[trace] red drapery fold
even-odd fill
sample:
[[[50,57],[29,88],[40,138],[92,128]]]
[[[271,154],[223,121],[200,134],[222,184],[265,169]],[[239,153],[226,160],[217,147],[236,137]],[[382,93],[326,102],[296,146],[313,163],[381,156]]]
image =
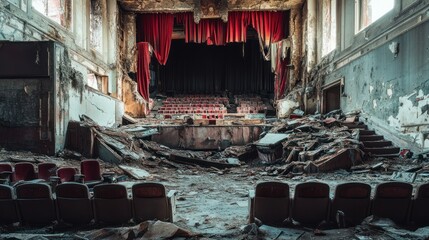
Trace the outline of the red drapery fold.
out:
[[[249,25],[255,29],[260,37],[264,47],[268,47],[271,43],[280,41],[281,39],[285,38],[285,32],[284,28],[285,18],[285,12],[254,11],[247,12],[228,12],[227,35],[227,42],[246,42],[246,32]]]
[[[148,14],[142,14],[138,15],[137,22],[138,30],[138,42],[148,42],[153,48],[154,54],[158,61],[161,65],[165,65],[167,61],[170,49],[173,29],[174,18],[174,14],[160,13],[153,13]]]
[[[237,42],[246,42],[247,38],[247,28],[248,24],[247,17],[247,12],[229,12],[228,15],[228,19],[226,31],[226,40],[228,43]]]
[[[283,56],[282,50],[283,52],[283,46],[284,42],[279,42],[281,43],[276,44],[276,56],[275,83],[275,98],[278,99],[282,99],[285,92],[288,74],[287,64],[287,58],[283,58],[282,54]]]
[[[149,102],[149,95],[150,75],[150,71],[149,67],[150,61],[149,42],[139,42],[138,44],[137,42],[138,53],[137,72],[137,76],[138,90],[142,97],[148,102]]]
[[[226,45],[226,24],[220,19],[201,19],[198,25],[194,21],[193,13],[182,13],[176,15],[176,23],[183,24],[185,32],[185,42],[189,42],[202,43],[206,42],[207,45]]]

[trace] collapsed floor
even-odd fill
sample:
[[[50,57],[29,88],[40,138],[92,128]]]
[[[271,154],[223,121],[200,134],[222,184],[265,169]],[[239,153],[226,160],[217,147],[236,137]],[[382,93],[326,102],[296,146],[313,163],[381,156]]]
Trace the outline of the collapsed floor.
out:
[[[394,239],[410,237],[417,239],[423,239],[429,236],[424,228],[415,233],[401,228],[396,229],[390,222],[369,221],[355,228],[315,231],[300,227],[284,229],[278,229],[265,226],[248,225],[248,191],[255,188],[256,183],[264,181],[279,181],[289,183],[292,197],[294,188],[299,183],[313,181],[322,181],[329,185],[332,198],[336,185],[346,182],[362,182],[370,184],[373,190],[378,183],[395,180],[409,182],[415,187],[429,181],[429,164],[424,156],[411,156],[405,153],[394,158],[376,157],[364,152],[358,135],[360,128],[351,130],[343,124],[351,121],[355,124],[356,114],[348,117],[338,112],[325,116],[312,116],[286,121],[275,121],[267,134],[279,134],[288,136],[267,145],[261,144],[261,140],[243,147],[228,147],[222,151],[194,151],[179,149],[172,149],[147,139],[152,128],[144,128],[144,123],[133,124],[114,129],[108,129],[97,126],[88,119],[77,125],[94,131],[96,145],[103,146],[104,152],[100,152],[98,147],[98,157],[115,162],[111,163],[105,161],[102,165],[103,172],[113,172],[118,180],[129,186],[138,181],[150,181],[163,183],[168,190],[178,190],[176,220],[174,224],[191,232],[194,238],[229,239],[309,239],[317,235],[326,235],[320,239],[335,239],[356,238],[367,236]],[[132,225],[113,228],[99,225],[93,225],[81,228],[74,228],[55,224],[41,229],[14,226],[1,228],[1,239],[31,239],[35,237],[39,239],[106,239],[129,239]],[[0,162],[19,162],[28,161],[33,163],[53,162],[60,166],[70,166],[78,168],[83,155],[97,154],[80,145],[80,152],[65,150],[57,157],[50,157],[24,152],[10,152],[3,149],[0,153]],[[337,154],[346,151],[345,155]]]

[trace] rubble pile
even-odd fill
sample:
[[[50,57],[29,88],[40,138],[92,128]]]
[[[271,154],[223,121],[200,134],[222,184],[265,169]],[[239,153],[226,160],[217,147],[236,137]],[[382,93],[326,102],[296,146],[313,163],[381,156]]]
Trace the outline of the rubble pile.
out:
[[[305,172],[309,173],[316,172],[326,172],[338,169],[349,169],[353,166],[361,164],[364,157],[364,153],[361,149],[362,145],[356,138],[358,131],[351,130],[347,127],[341,124],[348,119],[341,114],[337,114],[336,118],[330,117],[331,113],[327,117],[315,116],[302,117],[298,119],[290,120],[274,123],[274,127],[270,131],[270,133],[279,133],[286,134],[285,140],[281,142],[282,154],[281,158],[276,160],[283,164],[279,167],[273,167],[271,171],[276,171],[280,174],[296,173]]]
[[[181,164],[198,165],[204,167],[213,167],[219,169],[238,166],[244,163],[252,164],[259,163],[271,165],[271,173],[282,175],[332,171],[338,169],[349,169],[353,166],[361,164],[364,156],[360,143],[356,138],[358,132],[351,130],[346,126],[342,126],[342,122],[355,121],[356,116],[347,117],[342,112],[338,111],[324,116],[318,115],[302,117],[295,119],[273,121],[268,131],[263,134],[261,139],[244,146],[231,146],[222,151],[197,151],[173,149],[150,140],[150,136],[158,132],[156,127],[139,123],[127,125],[117,128],[106,128],[98,126],[88,118],[84,118],[82,122],[70,122],[67,140],[67,148],[73,151],[64,151],[75,158],[80,156],[74,152],[80,153],[84,157],[98,157],[104,161],[118,164],[124,162],[151,161],[177,168],[177,163]],[[83,137],[88,139],[82,141]]]

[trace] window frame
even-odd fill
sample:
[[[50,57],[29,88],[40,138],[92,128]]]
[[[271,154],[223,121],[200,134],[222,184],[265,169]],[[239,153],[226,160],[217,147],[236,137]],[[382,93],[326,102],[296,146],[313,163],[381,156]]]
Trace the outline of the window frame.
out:
[[[31,3],[27,2],[27,9],[31,9],[30,11],[32,15],[40,16],[41,18],[46,19],[48,20],[51,25],[51,23],[53,24],[57,27],[59,27],[64,30],[72,32],[73,28],[73,1],[67,0],[64,1],[65,5],[64,4],[65,9],[63,14],[65,19],[65,25],[63,25],[54,20],[50,17],[40,12],[35,8],[33,6],[33,0],[31,0]],[[49,3],[47,6],[48,10],[49,8]]]

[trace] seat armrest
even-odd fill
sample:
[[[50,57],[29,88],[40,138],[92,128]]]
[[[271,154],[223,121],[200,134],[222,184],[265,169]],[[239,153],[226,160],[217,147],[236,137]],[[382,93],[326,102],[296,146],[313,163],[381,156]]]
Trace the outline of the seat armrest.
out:
[[[249,214],[249,223],[254,223],[255,219],[254,214],[254,204],[255,194],[255,190],[249,190],[248,197]]]
[[[177,190],[170,190],[167,195],[168,206],[168,210],[169,220],[170,222],[174,222],[175,221],[176,207],[176,199],[178,192]]]

